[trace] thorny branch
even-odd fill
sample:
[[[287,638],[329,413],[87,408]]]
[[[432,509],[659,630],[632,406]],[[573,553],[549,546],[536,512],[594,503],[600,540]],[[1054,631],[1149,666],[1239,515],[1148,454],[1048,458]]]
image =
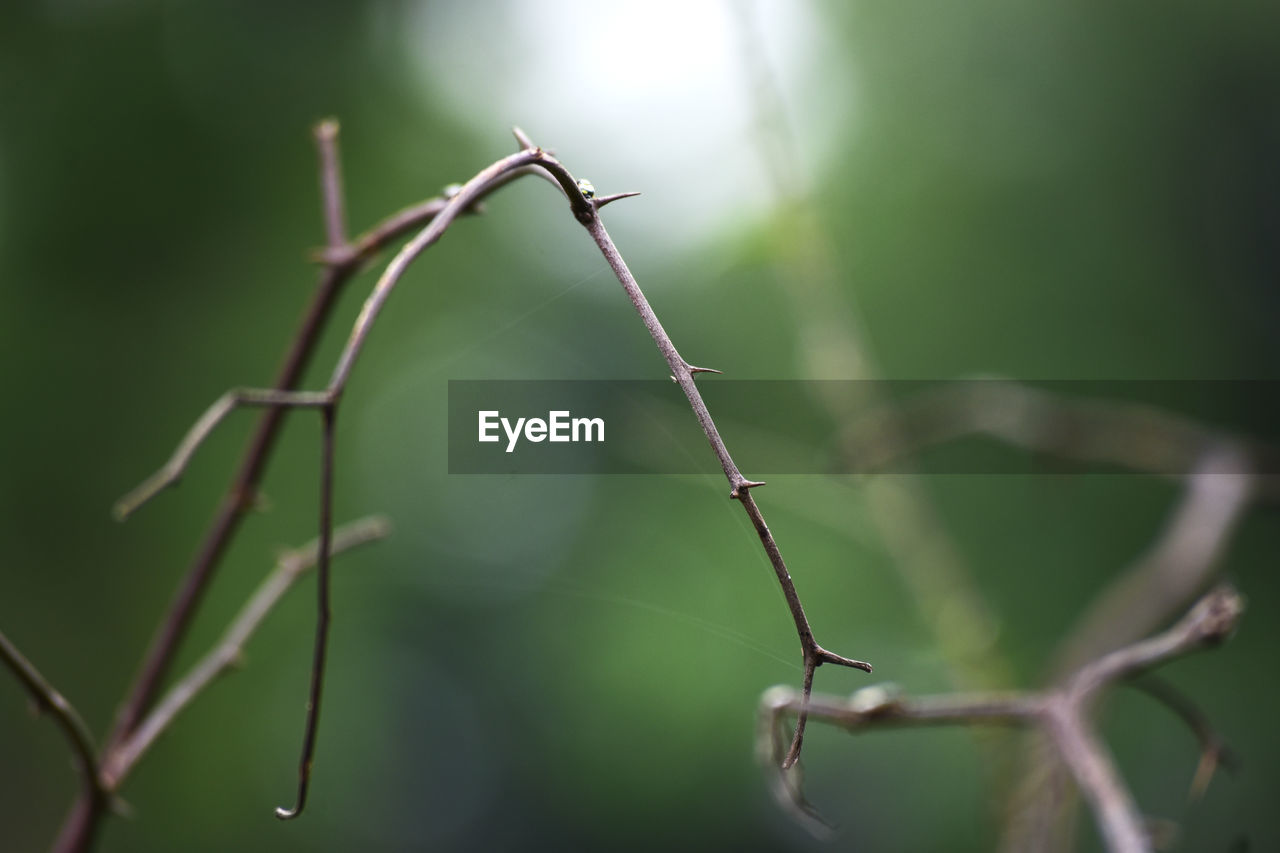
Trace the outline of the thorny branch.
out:
[[[569,201],[576,220],[585,227],[611,267],[681,387],[728,480],[731,497],[740,501],[754,526],[781,586],[802,644],[805,696],[810,693],[815,670],[826,662],[871,672],[871,665],[833,653],[817,643],[778,546],[749,490],[764,484],[744,478],[731,457],[693,380],[694,373],[711,371],[691,365],[678,353],[598,216],[599,208],[632,192],[597,198],[589,185],[576,179],[563,165],[517,130],[521,151],[493,163],[453,192],[428,225],[399,251],[377,281],[362,308],[325,389],[316,393],[242,389],[225,394],[192,427],[168,463],[121,502],[120,512],[125,515],[180,478],[194,452],[226,415],[239,406],[266,406],[278,408],[314,407],[322,410],[326,425],[326,448],[322,471],[322,507],[327,507],[331,498],[332,454],[331,423],[356,361],[378,316],[411,263],[442,236],[452,222],[514,173],[540,172],[558,186]],[[293,809],[277,809],[277,816],[283,819],[299,815],[305,803],[314,753],[328,625],[327,568],[322,560],[320,571],[321,594],[306,732],[300,764],[297,804]],[[792,745],[783,763],[789,767],[799,756],[805,723],[803,711],[798,718]],[[321,536],[325,535],[327,509],[322,509]]]
[[[1143,821],[1110,756],[1091,726],[1088,713],[1094,697],[1107,687],[1177,657],[1224,641],[1234,630],[1243,611],[1243,599],[1233,588],[1223,585],[1207,594],[1176,624],[1164,632],[1101,657],[1081,669],[1061,687],[1047,690],[980,694],[952,694],[907,699],[879,685],[862,689],[848,699],[813,695],[807,704],[810,718],[856,733],[873,728],[938,725],[1029,725],[1041,729],[1073,774],[1077,786],[1089,802],[1107,848],[1115,853],[1142,853],[1151,849]],[[805,798],[795,769],[789,774],[776,765],[786,743],[780,724],[787,716],[803,711],[805,700],[791,688],[774,687],[762,696],[758,729],[758,752],[774,770],[773,786],[776,796],[818,833],[824,826]]]
[[[42,705],[51,708],[72,742],[85,774],[86,788],[63,827],[55,851],[87,851],[112,794],[148,748],[184,706],[235,659],[244,641],[298,574],[301,562],[282,563],[229,629],[222,643],[156,705],[159,689],[223,553],[253,501],[285,412],[291,408],[318,408],[324,429],[320,498],[320,537],[313,554],[318,567],[318,613],[307,717],[295,808],[276,810],[283,819],[300,813],[305,804],[317,729],[328,635],[330,555],[365,535],[332,530],[334,421],[348,379],[374,321],[407,267],[461,215],[478,212],[481,199],[524,174],[537,174],[557,186],[608,262],[681,387],[730,484],[730,497],[740,502],[756,530],[782,588],[802,645],[804,676],[800,693],[788,692],[770,730],[785,712],[797,717],[789,748],[775,742],[770,752],[781,779],[795,778],[816,667],[829,663],[871,671],[871,665],[830,652],[816,642],[782,555],[750,490],[764,484],[746,479],[735,465],[693,380],[694,373],[717,372],[685,362],[658,320],[597,215],[602,206],[635,193],[600,196],[517,129],[520,151],[489,166],[461,187],[393,215],[362,236],[348,241],[337,154],[337,124],[330,121],[316,127],[327,244],[316,256],[326,269],[272,389],[237,389],[220,398],[190,430],[165,466],[116,505],[122,518],[181,476],[196,449],[224,417],[240,406],[266,407],[233,481],[151,645],[99,759],[79,717],[6,640],[0,644],[0,654]],[[1086,794],[1102,791],[1094,805],[1105,831],[1128,844],[1133,823],[1123,790],[1102,747],[1094,741],[1081,710],[1085,697],[1121,675],[1124,667],[1112,660],[1113,669],[1094,674],[1101,681],[1077,693],[1018,694],[912,705],[912,722],[1040,722],[1060,743],[1070,741],[1076,749],[1067,759]],[[379,251],[397,237],[425,226],[391,261],[368,297],[324,391],[295,391],[342,287]],[[874,713],[888,720],[883,708],[900,707],[896,698]],[[831,710],[815,699],[820,717]]]

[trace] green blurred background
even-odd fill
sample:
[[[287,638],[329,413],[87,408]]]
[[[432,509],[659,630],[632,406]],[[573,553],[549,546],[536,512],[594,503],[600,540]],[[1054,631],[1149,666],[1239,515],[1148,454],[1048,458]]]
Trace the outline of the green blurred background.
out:
[[[889,379],[996,373],[1022,378],[1279,379],[1280,8],[1270,2],[677,3],[215,2],[16,0],[0,9],[0,472],[0,625],[102,733],[228,477],[253,417],[238,415],[203,448],[184,483],[122,526],[109,519],[110,504],[163,460],[194,417],[228,386],[268,384],[316,279],[305,253],[323,240],[309,127],[325,115],[338,117],[353,232],[514,150],[508,127],[517,123],[603,192],[644,191],[606,212],[610,229],[684,355],[742,378],[849,378],[855,336]],[[805,744],[810,796],[843,830],[830,845],[813,841],[774,805],[751,752],[756,701],[765,687],[799,681],[797,642],[776,583],[745,518],[716,477],[450,477],[445,473],[444,404],[448,378],[657,378],[666,369],[596,251],[548,185],[526,180],[491,198],[485,218],[462,220],[401,284],[356,371],[340,417],[337,516],[390,515],[395,537],[339,563],[330,674],[312,800],[304,820],[281,825],[270,811],[292,799],[313,624],[311,581],[286,600],[250,646],[248,667],[213,686],[156,747],[124,789],[135,816],[107,823],[101,851],[513,849],[988,850],[997,842],[1000,809],[985,746],[961,729],[847,735],[815,726]],[[1173,484],[1137,476],[951,477],[919,483],[998,632],[980,647],[1008,684],[1038,684],[1054,647],[1095,593],[1147,547],[1180,494]],[[1184,850],[1280,849],[1276,652],[1280,588],[1271,575],[1280,534],[1273,510],[1248,514],[1223,566],[1251,600],[1242,631],[1224,650],[1167,667],[1245,758],[1239,775],[1218,777],[1202,802],[1186,802],[1197,746],[1166,710],[1123,690],[1108,705],[1104,728],[1143,809],[1179,822]],[[779,477],[758,494],[824,646],[875,662],[877,675],[917,694],[954,686],[934,625],[879,537],[869,489],[812,477]],[[270,508],[249,520],[214,583],[179,664],[207,649],[281,549],[314,536],[318,424],[293,416],[264,484]],[[43,850],[77,789],[59,732],[26,714],[23,691],[6,677],[0,680],[0,850]],[[373,274],[350,288],[306,387],[321,386]],[[872,682],[859,672],[821,670],[817,689],[840,694]],[[1097,846],[1085,816],[1080,847]]]

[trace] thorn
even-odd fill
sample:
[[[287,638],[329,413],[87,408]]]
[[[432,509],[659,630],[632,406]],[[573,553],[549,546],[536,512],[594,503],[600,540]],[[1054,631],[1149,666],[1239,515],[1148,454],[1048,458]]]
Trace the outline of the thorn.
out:
[[[512,126],[512,132],[516,140],[521,147],[521,150],[536,150],[537,146],[532,141],[528,135],[518,126]]]
[[[297,809],[288,809],[281,807],[277,807],[274,813],[277,819],[284,821],[296,818],[301,812]]]
[[[722,371],[716,369],[700,367],[684,362],[685,369],[692,375],[700,373],[711,373],[724,375]],[[679,380],[673,375],[669,374],[669,378],[674,382],[678,384]]]
[[[872,665],[866,662],[843,657],[820,647],[816,650],[817,658],[817,665],[822,665],[824,663],[830,663],[838,665],[861,670],[868,673],[873,671]]]
[[[638,192],[623,192],[605,196],[601,196],[593,199],[592,202],[596,209],[598,210],[604,206],[618,200],[638,196],[642,193]]]
[[[734,486],[731,492],[731,499],[741,499],[744,493],[750,489],[765,485],[767,484],[762,481],[757,481],[743,480],[742,482]]]

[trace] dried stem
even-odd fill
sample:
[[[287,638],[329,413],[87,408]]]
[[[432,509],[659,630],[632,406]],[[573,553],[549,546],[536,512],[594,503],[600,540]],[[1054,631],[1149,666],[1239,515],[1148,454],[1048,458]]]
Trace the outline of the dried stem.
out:
[[[4,634],[0,631],[0,658],[27,690],[37,711],[48,712],[68,741],[76,760],[82,779],[84,797],[91,800],[103,800],[105,793],[97,775],[98,758],[92,735],[75,708],[21,653]]]
[[[871,664],[836,655],[817,644],[790,574],[776,542],[749,490],[765,483],[747,480],[738,469],[718,431],[693,378],[693,372],[711,372],[695,368],[681,357],[651,307],[599,218],[593,216],[583,223],[608,262],[667,363],[672,375],[683,391],[729,482],[731,498],[738,500],[751,520],[781,586],[801,643],[804,669],[803,697],[809,697],[816,668],[825,662],[872,672]],[[784,768],[794,764],[800,753],[807,716],[803,708],[798,715],[791,746],[782,762]]]
[[[107,798],[177,713],[231,661],[274,602],[256,596],[237,619],[221,645],[153,709],[157,693],[213,573],[252,501],[287,408],[319,408],[323,422],[318,563],[318,613],[307,715],[295,807],[276,810],[281,819],[298,815],[305,805],[315,747],[330,619],[329,580],[331,553],[342,544],[332,529],[334,429],[337,409],[355,363],[380,311],[409,265],[439,239],[457,217],[476,212],[482,198],[520,176],[532,173],[549,178],[567,198],[575,218],[585,227],[612,268],[681,387],[730,484],[730,497],[740,502],[756,530],[782,588],[802,646],[805,673],[801,693],[784,708],[797,716],[795,731],[780,763],[780,773],[797,763],[810,706],[815,669],[826,662],[871,671],[870,664],[831,653],[816,642],[787,567],[750,490],[765,484],[746,479],[735,465],[693,380],[694,373],[719,371],[692,366],[679,355],[599,219],[598,209],[635,192],[596,197],[553,157],[515,129],[522,150],[487,167],[455,191],[397,213],[355,241],[348,243],[337,153],[337,124],[329,121],[316,128],[327,245],[318,258],[327,266],[315,297],[292,344],[273,389],[236,389],[219,400],[197,421],[164,467],[121,501],[117,511],[123,516],[180,477],[198,446],[227,414],[241,405],[267,407],[234,480],[150,648],[107,741],[104,774],[96,773],[91,741],[72,738],[86,773],[86,790],[69,817],[54,849],[63,852],[89,849]],[[1018,694],[946,705],[891,705],[910,709],[905,715],[880,709],[878,719],[897,718],[919,722],[1039,720],[1062,742],[1069,740],[1078,746],[1069,757],[1081,787],[1091,796],[1105,834],[1132,848],[1134,820],[1123,800],[1124,791],[1103,748],[1092,741],[1083,710],[1088,696],[1111,680],[1180,652],[1171,632],[1097,661],[1063,690],[1049,694]],[[424,224],[425,228],[395,255],[367,298],[324,391],[293,391],[310,358],[341,287],[378,251],[396,237]],[[35,673],[5,640],[2,655],[15,671]],[[49,687],[34,694],[56,710],[60,696]],[[58,720],[66,725],[78,720],[68,706]]]
[[[1187,481],[1183,498],[1149,551],[1104,589],[1061,645],[1055,668],[1057,679],[1063,678],[1085,662],[1146,635],[1190,604],[1210,583],[1255,490],[1256,478],[1250,474],[1246,459],[1230,444],[1211,448],[1195,463]]]
[[[330,577],[334,458],[335,406],[331,404],[323,409],[323,425],[320,500],[320,524],[318,574],[317,622],[303,745],[299,765],[299,780],[295,805],[289,809],[279,807],[274,811],[277,818],[285,820],[297,817],[305,807],[314,757],[325,670],[331,613],[330,594]]]
[[[196,448],[228,413],[240,405],[267,406],[274,412],[297,407],[320,408],[325,425],[324,458],[322,465],[321,506],[321,540],[331,534],[329,520],[332,495],[333,420],[351,371],[378,314],[409,265],[419,254],[439,239],[452,222],[490,192],[509,181],[512,173],[528,173],[528,167],[548,156],[537,150],[521,152],[496,162],[466,183],[434,211],[426,228],[400,250],[379,279],[363,307],[336,365],[328,387],[321,392],[297,392],[274,389],[236,389],[223,396],[198,420],[165,466],[122,500],[118,509],[127,512],[177,480]],[[315,746],[330,618],[327,556],[322,552],[320,571],[318,614],[306,726],[300,763],[297,801],[293,809],[276,809],[277,816],[285,819],[299,815],[305,804]],[[171,612],[161,644],[144,672],[150,690],[144,700],[135,688],[135,698],[126,709],[137,709],[122,717],[110,745],[129,737],[158,683],[160,674],[167,665],[190,618],[190,611],[176,612]],[[575,211],[580,218],[595,210],[578,192]],[[190,578],[180,601],[193,609],[200,590],[188,596]],[[342,269],[354,269],[355,255],[343,252]],[[211,562],[197,578],[203,584],[212,568]],[[337,181],[323,180],[322,185],[333,188]],[[563,190],[577,192],[571,181]],[[217,540],[219,551],[227,540]],[[255,460],[260,468],[266,458]]]
[[[1182,610],[1211,583],[1234,530],[1256,491],[1257,478],[1248,473],[1247,461],[1234,442],[1210,446],[1188,476],[1184,497],[1147,553],[1106,587],[1060,644],[1050,681],[1061,684],[1079,676],[1088,662],[1136,641]],[[1036,738],[1028,748],[1022,777],[1015,785],[1014,803],[1005,831],[1004,850],[1051,849],[1064,837],[1074,805],[1070,796],[1061,796],[1063,769],[1054,746]]]
[[[327,244],[331,248],[341,248],[347,244],[345,210],[340,163],[337,148],[339,124],[335,118],[321,121],[314,130],[320,162],[320,179]]]
[[[272,389],[233,389],[222,396],[197,420],[180,443],[168,462],[158,471],[119,500],[114,507],[114,513],[118,519],[123,520],[165,488],[176,483],[181,477],[199,446],[226,416],[238,407],[295,408],[329,408],[333,403],[333,395],[322,392],[295,392]]]
[[[152,704],[217,567],[251,505],[284,419],[285,408],[271,407],[262,415],[230,485],[145,656],[138,675],[121,706],[107,744],[108,750],[128,739]],[[275,383],[275,390],[292,390],[310,362],[322,332],[345,284],[358,272],[362,264],[395,239],[432,220],[447,202],[436,198],[394,214],[342,249],[330,248],[323,260],[326,266],[314,296],[291,343]],[[102,802],[82,797],[71,812],[53,849],[62,853],[88,850],[103,812]],[[325,211],[344,209],[337,172],[336,146],[325,139],[332,131],[323,127],[317,133]],[[327,235],[332,237],[334,217],[326,213]]]
[[[785,743],[777,724],[786,715],[803,713],[806,707],[810,718],[855,732],[878,727],[937,725],[1035,725],[1043,731],[1090,804],[1107,848],[1115,853],[1140,853],[1151,849],[1142,819],[1107,750],[1090,727],[1089,718],[1093,696],[1109,686],[1187,653],[1220,643],[1232,633],[1244,609],[1242,597],[1229,586],[1217,587],[1202,599],[1176,624],[1160,634],[1108,654],[1084,667],[1062,687],[1043,691],[941,695],[908,699],[879,686],[862,689],[847,700],[816,695],[807,702],[791,688],[774,687],[762,696],[758,731],[760,753],[773,766]],[[775,767],[774,788],[784,805],[811,823],[817,818],[798,787]]]
[[[742,503],[760,538],[785,594],[801,642],[805,673],[804,694],[809,695],[815,669],[826,662],[871,671],[871,665],[834,654],[816,643],[789,573],[778,547],[748,489],[764,484],[748,480],[738,471],[693,381],[693,371],[708,372],[690,365],[679,355],[598,217],[598,208],[629,193],[594,199],[583,192],[571,173],[541,148],[526,145],[521,151],[493,163],[452,193],[427,226],[401,249],[382,274],[364,304],[324,391],[292,393],[246,390],[230,391],[201,418],[164,468],[126,498],[126,502],[144,500],[178,477],[194,449],[229,411],[238,405],[301,406],[320,407],[328,423],[333,417],[359,355],[383,306],[411,263],[442,236],[451,223],[495,187],[534,167],[546,173],[565,195],[577,220],[588,230],[618,278],[666,360],[676,381],[680,384],[729,481],[732,496]],[[277,810],[277,815],[284,818],[296,816],[305,803],[316,734],[324,653],[327,641],[328,609],[327,593],[322,590],[308,718],[300,770],[298,805],[292,810]],[[790,765],[798,758],[806,719],[801,713],[786,764]],[[321,566],[321,588],[326,588],[327,571]],[[517,129],[516,136],[523,146],[529,138]],[[333,449],[326,439],[326,460]],[[330,498],[325,492],[322,505]]]
[[[1145,677],[1130,682],[1130,686],[1152,698],[1169,709],[1192,731],[1200,746],[1200,757],[1188,791],[1188,799],[1195,800],[1203,796],[1218,767],[1234,772],[1239,763],[1239,759],[1219,732],[1213,727],[1204,711],[1186,695],[1166,681],[1153,677]]]
[[[291,587],[319,562],[321,547],[318,540],[281,555],[272,571],[238,613],[218,643],[177,683],[165,694],[131,736],[107,757],[102,772],[104,783],[110,790],[116,790],[144,755],[181,712],[216,679],[231,670],[241,661],[248,641]],[[329,554],[336,556],[357,547],[386,537],[390,531],[390,524],[382,517],[371,517],[334,529]]]
[[[235,477],[147,653],[141,671],[119,713],[110,742],[124,740],[147,711],[179,646],[211,576],[251,505],[285,416],[285,407],[267,407],[241,460]],[[340,292],[361,266],[394,240],[430,222],[449,204],[445,198],[434,198],[395,213],[343,247],[328,247],[319,258],[326,266],[316,292],[293,339],[273,389],[279,392],[293,389],[308,365]],[[317,133],[321,164],[321,185],[326,194],[323,203],[325,211],[342,210],[341,180],[329,173],[337,170],[336,148],[324,139],[337,128],[322,124]],[[462,212],[474,212],[474,204],[520,174],[516,172],[495,181]],[[326,214],[327,230],[332,237],[332,214]]]

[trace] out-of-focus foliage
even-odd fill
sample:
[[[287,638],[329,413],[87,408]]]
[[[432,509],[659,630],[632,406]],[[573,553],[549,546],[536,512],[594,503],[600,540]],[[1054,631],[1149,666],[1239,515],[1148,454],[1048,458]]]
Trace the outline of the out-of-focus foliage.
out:
[[[102,732],[227,478],[251,419],[240,415],[205,447],[184,483],[122,527],[108,520],[110,503],[160,462],[192,419],[227,386],[268,383],[314,280],[305,251],[323,240],[308,127],[321,116],[339,116],[351,226],[357,230],[514,150],[506,126],[517,122],[603,192],[644,191],[607,212],[613,233],[683,353],[739,377],[812,378],[796,307],[811,276],[832,282],[887,377],[933,378],[981,372],[1028,378],[1280,378],[1276,330],[1280,269],[1280,13],[1274,3],[888,3],[638,4],[377,2],[8,2],[0,12],[0,382],[0,624]],[[270,814],[292,796],[312,625],[310,584],[288,599],[250,647],[249,667],[213,687],[156,747],[124,791],[137,817],[108,823],[101,850],[820,849],[772,805],[752,756],[753,709],[761,689],[798,678],[798,646],[755,536],[717,478],[449,478],[444,468],[444,384],[451,378],[658,378],[665,368],[597,254],[549,187],[526,181],[490,200],[487,216],[461,222],[403,282],[357,370],[340,419],[337,515],[390,514],[396,537],[339,564],[331,670],[311,807],[303,820],[282,826]],[[1036,684],[1056,643],[1096,591],[1147,547],[1178,495],[1174,485],[1135,476],[935,478],[924,483],[1000,628],[994,648],[1020,683]],[[1280,536],[1273,512],[1249,515],[1225,564],[1252,604],[1239,636],[1219,652],[1168,667],[1245,758],[1241,774],[1217,779],[1202,802],[1186,803],[1196,745],[1165,711],[1127,693],[1108,706],[1106,732],[1144,810],[1179,821],[1185,849],[1276,848],[1277,686],[1272,672],[1280,594],[1271,570]],[[878,675],[916,693],[950,687],[943,656],[875,534],[863,491],[814,478],[778,478],[758,493],[824,646],[875,662]],[[805,744],[812,798],[845,828],[834,849],[991,849],[1000,805],[972,735],[956,730],[846,735],[814,728]],[[318,431],[312,418],[295,414],[270,470],[267,511],[250,520],[228,557],[181,659],[188,663],[213,639],[271,562],[275,549],[313,536]],[[24,715],[21,689],[0,678],[0,850],[42,850],[76,790],[57,731]],[[370,278],[350,291],[308,386],[322,383]],[[860,673],[820,670],[818,689],[841,693],[869,683]]]

